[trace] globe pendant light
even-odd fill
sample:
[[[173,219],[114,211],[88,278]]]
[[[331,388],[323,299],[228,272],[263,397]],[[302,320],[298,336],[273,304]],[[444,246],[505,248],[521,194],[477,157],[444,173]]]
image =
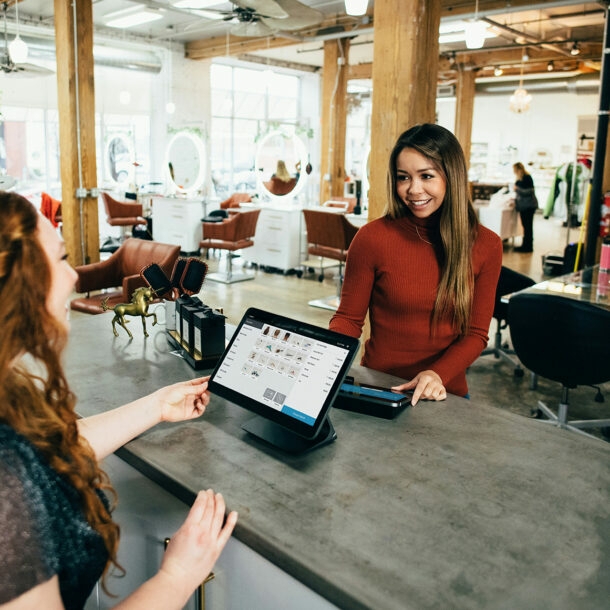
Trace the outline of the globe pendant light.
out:
[[[510,110],[516,113],[521,113],[526,112],[529,108],[532,97],[523,86],[523,60],[522,58],[521,66],[521,70],[519,86],[511,97],[509,106]]]

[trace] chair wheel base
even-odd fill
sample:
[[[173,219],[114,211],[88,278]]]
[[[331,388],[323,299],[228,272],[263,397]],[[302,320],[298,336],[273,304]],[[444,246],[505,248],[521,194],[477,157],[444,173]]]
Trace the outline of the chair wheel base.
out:
[[[520,378],[524,377],[524,370],[521,368],[516,368],[513,373],[515,378]]]
[[[530,412],[530,416],[535,419],[543,419],[545,418],[544,414],[541,409],[537,408],[533,408]]]

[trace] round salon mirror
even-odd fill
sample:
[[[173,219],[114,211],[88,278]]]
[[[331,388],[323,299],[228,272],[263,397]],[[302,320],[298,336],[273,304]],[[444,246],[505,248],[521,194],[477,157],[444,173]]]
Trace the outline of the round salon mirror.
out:
[[[133,181],[135,171],[133,150],[130,139],[125,135],[120,134],[112,136],[108,141],[106,148],[106,161],[110,179],[117,185],[125,185]]]
[[[203,185],[205,174],[205,151],[201,139],[192,133],[184,131],[176,133],[170,140],[167,148],[165,165],[168,176],[170,182],[178,192],[189,193],[196,191]]]
[[[263,195],[275,200],[289,200],[297,196],[306,181],[307,175],[305,170],[308,162],[304,142],[295,134],[287,135],[279,131],[275,131],[268,134],[261,140],[256,157],[257,179],[258,190]]]

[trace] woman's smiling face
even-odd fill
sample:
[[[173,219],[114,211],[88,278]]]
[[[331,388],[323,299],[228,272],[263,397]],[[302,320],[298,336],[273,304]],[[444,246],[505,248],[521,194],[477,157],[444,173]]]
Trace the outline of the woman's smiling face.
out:
[[[446,180],[444,175],[431,160],[412,148],[405,148],[398,154],[396,166],[396,190],[399,198],[417,218],[427,218],[441,207],[446,193]]]

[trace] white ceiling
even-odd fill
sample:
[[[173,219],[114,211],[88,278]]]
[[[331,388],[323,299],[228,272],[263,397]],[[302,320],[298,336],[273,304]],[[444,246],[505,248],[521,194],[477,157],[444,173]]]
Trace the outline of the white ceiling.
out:
[[[463,42],[441,44],[440,51],[448,59],[445,69],[450,72],[456,57],[468,52],[468,60],[479,68],[486,66],[488,70],[504,61],[508,64],[516,48],[526,49],[534,70],[534,59],[540,63],[538,71],[546,70],[547,61],[566,62],[566,71],[576,65],[599,71],[604,28],[604,3],[561,1],[536,4],[515,0],[497,8],[500,3],[489,0],[479,0],[479,15],[499,36],[488,39],[480,52],[467,51]],[[126,42],[137,40],[149,43],[165,44],[169,41],[182,44],[204,39],[225,37],[236,26],[232,22],[205,18],[196,9],[176,8],[177,0],[92,0],[94,24],[97,36]],[[275,31],[275,37],[289,37],[295,40],[295,45],[274,49],[265,48],[266,36],[261,36],[261,49],[251,53],[267,60],[319,68],[323,65],[323,40],[328,36],[345,36],[345,31],[355,27],[363,28],[364,34],[351,39],[349,64],[371,63],[373,56],[373,39],[371,21],[374,10],[374,0],[369,0],[369,17],[350,17],[345,14],[344,0],[276,0],[291,12],[293,6],[304,5],[320,12],[324,23],[297,31]],[[20,26],[28,32],[53,29],[53,3],[49,0],[22,0],[19,5]],[[161,15],[161,19],[127,30],[117,30],[106,26],[110,13],[135,8],[138,4]],[[473,16],[475,1],[444,0],[442,25]],[[229,12],[236,7],[233,3],[221,1],[210,6],[209,10]],[[584,52],[578,59],[570,55],[569,48],[575,40],[580,42]],[[240,0],[240,4],[262,7],[266,1],[275,6],[275,0]],[[9,31],[14,29],[15,7],[11,5],[8,10]],[[201,0],[191,0],[193,6]]]

